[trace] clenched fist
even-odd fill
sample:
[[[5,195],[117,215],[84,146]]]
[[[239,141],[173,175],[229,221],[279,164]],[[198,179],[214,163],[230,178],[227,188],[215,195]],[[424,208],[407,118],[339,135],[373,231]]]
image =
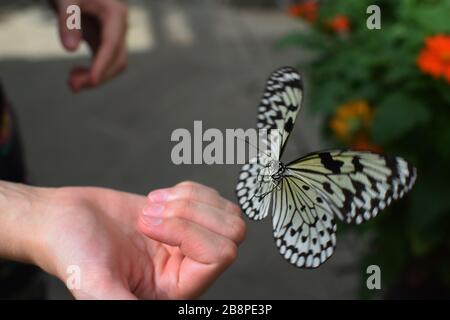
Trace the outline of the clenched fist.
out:
[[[163,289],[161,297],[166,298],[180,297],[187,298],[195,297],[202,293],[222,271],[236,259],[237,253],[237,246],[243,241],[245,234],[245,224],[240,215],[240,209],[234,204],[221,197],[215,190],[192,182],[183,182],[173,188],[158,190],[149,194],[147,204],[139,221],[139,227],[142,232],[155,241],[151,247],[153,259],[156,267],[155,286]]]

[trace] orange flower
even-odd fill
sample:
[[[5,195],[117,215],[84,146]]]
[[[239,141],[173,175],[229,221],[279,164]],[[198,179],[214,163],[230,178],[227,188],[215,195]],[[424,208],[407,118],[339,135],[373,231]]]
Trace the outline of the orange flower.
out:
[[[339,33],[348,32],[350,28],[350,24],[349,20],[346,16],[342,15],[337,15],[332,19],[328,21],[327,21],[326,25],[331,29],[337,33]]]
[[[300,17],[312,23],[316,21],[317,17],[318,5],[315,1],[307,1],[307,2],[290,6],[288,10],[290,15],[296,17]]]
[[[330,120],[329,125],[336,136],[341,141],[349,144],[353,142],[356,136],[362,133],[367,132],[370,127],[372,119],[372,110],[366,100],[358,100],[349,102],[338,107],[334,117]]]
[[[330,127],[334,132],[337,137],[341,138],[341,140],[348,140],[350,133],[349,127],[345,121],[342,121],[338,119],[332,119],[329,124]]]
[[[356,100],[344,104],[338,107],[334,116],[331,120],[329,124],[330,127],[338,139],[350,146],[351,149],[362,151],[371,151],[379,153],[383,151],[381,147],[370,142],[369,138],[369,130],[372,123],[373,111],[366,100]]]
[[[421,71],[436,78],[444,77],[450,84],[450,36],[439,34],[434,36],[425,38],[425,47],[421,51],[418,56],[416,62]]]

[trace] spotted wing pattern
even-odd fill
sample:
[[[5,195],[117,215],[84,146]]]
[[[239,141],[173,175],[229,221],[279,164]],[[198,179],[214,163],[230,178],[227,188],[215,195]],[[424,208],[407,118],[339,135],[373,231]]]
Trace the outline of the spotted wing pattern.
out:
[[[273,184],[268,181],[267,182],[263,181],[260,175],[263,165],[255,157],[242,167],[239,177],[239,180],[236,189],[239,204],[244,213],[250,218],[254,220],[261,220],[268,215],[270,203],[270,193],[273,188]]]
[[[254,220],[261,220],[271,212],[275,243],[283,257],[293,265],[305,268],[316,268],[326,261],[333,253],[336,243],[336,225],[334,216],[348,223],[359,224],[374,217],[394,200],[399,199],[412,188],[416,179],[416,169],[402,158],[387,156],[370,152],[343,150],[324,151],[307,155],[287,164],[281,176],[270,175],[267,164],[280,159],[300,108],[303,94],[301,77],[294,69],[286,67],[273,72],[269,79],[258,112],[257,128],[277,131],[277,139],[262,139],[272,154],[259,150],[258,156],[242,167],[236,190],[240,206],[247,216]]]
[[[411,189],[416,179],[416,169],[400,157],[391,157],[370,152],[364,152],[340,150],[335,150],[308,155],[287,165],[290,175],[299,176],[320,194],[329,204],[334,213],[342,220],[346,222],[359,224],[374,217],[394,200],[401,198],[405,193]]]
[[[276,245],[284,258],[292,264],[298,267],[309,268],[316,268],[327,260],[333,253],[336,243],[336,226],[332,211],[326,202],[319,193],[302,180],[294,177],[287,177],[282,180],[281,185],[272,195],[273,203],[273,211],[272,215],[273,231]]]
[[[272,73],[267,82],[265,90],[259,108],[258,106],[257,125],[257,129],[277,130],[282,137],[275,144],[269,141],[274,159],[280,159],[283,149],[292,130],[299,111],[301,107],[303,95],[303,86],[300,74],[294,69],[290,67],[283,67]]]
[[[271,160],[278,160],[281,156],[283,148],[292,129],[301,106],[302,96],[302,84],[301,77],[295,69],[288,67],[283,67],[272,73],[269,78],[258,110],[257,128],[261,129],[265,129],[269,131],[267,136],[260,136],[258,155],[255,160],[253,159],[241,169],[238,184],[236,190],[239,203],[242,209],[250,219],[259,220],[267,216],[270,203],[270,195],[268,194],[273,188],[273,183],[261,180],[259,181],[261,169]]]

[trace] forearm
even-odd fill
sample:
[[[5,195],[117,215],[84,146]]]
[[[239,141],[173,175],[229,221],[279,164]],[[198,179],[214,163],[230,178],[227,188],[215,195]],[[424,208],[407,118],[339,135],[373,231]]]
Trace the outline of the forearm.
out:
[[[43,196],[46,192],[42,189],[15,183],[0,181],[0,257],[6,259],[30,263],[36,263],[36,255],[40,249],[39,238],[39,218],[45,206],[42,205],[44,201]]]

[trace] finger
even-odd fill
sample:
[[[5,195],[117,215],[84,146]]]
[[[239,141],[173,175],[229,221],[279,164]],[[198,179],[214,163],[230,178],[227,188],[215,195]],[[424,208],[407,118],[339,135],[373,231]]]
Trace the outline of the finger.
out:
[[[97,12],[99,18],[100,16],[102,25],[101,28],[101,41],[99,49],[94,58],[91,70],[91,81],[93,85],[96,85],[103,81],[115,59],[120,54],[120,50],[124,45],[124,41],[126,30],[126,10],[124,6],[120,5],[120,7],[108,8],[105,12]]]
[[[71,89],[75,92],[77,92],[84,88],[89,87],[91,86],[90,81],[90,73],[88,68],[80,66],[77,66],[72,69],[70,73],[69,80],[69,85]]]
[[[229,265],[237,257],[237,247],[234,242],[203,227],[190,221],[178,218],[170,218],[164,219],[141,215],[139,222],[139,228],[145,235],[152,239],[171,246],[179,247],[182,254],[192,260],[202,264],[211,265]]]
[[[236,215],[240,215],[240,209],[236,205],[220,196],[216,190],[193,182],[183,182],[172,188],[161,189],[151,192],[148,196],[149,202],[160,202],[176,200],[188,199],[193,201],[200,202],[228,211]]]
[[[211,192],[216,194],[219,195],[219,192],[213,188],[210,187],[193,181],[184,181],[177,184],[176,187],[191,187],[201,189],[205,189],[211,191]]]
[[[237,247],[233,242],[198,225],[182,219],[174,218],[165,219],[145,218],[142,215],[139,225],[142,232],[152,239],[166,244],[170,246],[175,246],[179,247],[181,254],[172,256],[172,258],[165,262],[163,267],[159,272],[163,273],[165,272],[172,273],[176,270],[178,277],[176,282],[170,285],[171,296],[182,298],[193,298],[199,295],[237,258]]]
[[[91,82],[90,69],[82,66],[75,66],[71,71],[69,78],[69,85],[71,89],[75,92],[77,92],[85,88],[89,88],[93,87]],[[117,60],[108,72],[103,81],[107,80],[115,76],[121,72],[126,68],[126,57],[127,53],[126,50],[123,50],[123,53],[119,56]]]
[[[93,86],[91,82],[90,72],[89,68],[81,66],[76,66],[71,70],[69,78],[69,85],[71,89],[75,92],[77,92],[85,88],[92,88]],[[126,59],[127,54],[126,50],[123,50],[123,53],[114,64],[105,78],[104,81],[114,77],[121,72],[126,68]]]
[[[107,69],[105,75],[104,75],[102,80],[103,82],[115,77],[116,76],[125,70],[127,65],[127,51],[125,45],[123,45],[120,50],[120,52],[113,63]]]
[[[239,206],[228,200],[222,197],[217,190],[201,184],[195,182],[189,181],[185,181],[176,185],[177,190],[176,190],[174,199],[182,199],[191,198],[196,201],[210,200],[209,204],[214,205],[214,200],[219,207],[231,212],[237,215],[241,216],[241,211]]]
[[[221,235],[233,241],[237,244],[239,244],[245,239],[245,223],[243,219],[238,216],[204,203],[182,199],[160,203],[151,203],[146,206],[143,211],[143,214],[151,217],[170,218],[180,218],[197,224],[213,232]]]
[[[78,3],[77,1],[69,0],[61,0],[56,2],[56,8],[58,17],[59,35],[62,43],[65,49],[69,51],[75,51],[78,47],[81,41],[82,36],[81,35],[81,30],[77,29],[69,29],[67,24],[68,20],[72,18],[73,13],[69,11],[69,14],[66,9],[71,5],[77,5]]]

